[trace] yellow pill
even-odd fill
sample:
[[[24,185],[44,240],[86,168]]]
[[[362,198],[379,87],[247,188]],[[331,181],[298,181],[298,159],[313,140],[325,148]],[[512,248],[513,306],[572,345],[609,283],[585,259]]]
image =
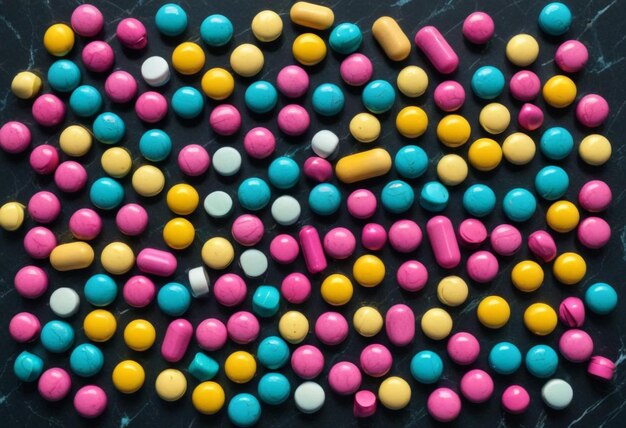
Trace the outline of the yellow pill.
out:
[[[391,169],[392,163],[391,157],[387,151],[381,148],[377,148],[342,157],[337,163],[335,167],[335,172],[338,179],[344,183],[348,184],[384,175]]]
[[[208,70],[203,76],[201,83],[202,89],[206,96],[214,100],[223,100],[229,97],[234,92],[234,79],[231,73],[222,68],[216,67]]]
[[[7,202],[0,207],[0,227],[7,231],[14,231],[20,228],[24,220],[24,216],[25,206],[17,202]]]
[[[201,71],[205,64],[205,54],[202,48],[198,44],[191,42],[184,42],[177,46],[172,53],[172,64],[175,70],[184,75],[192,75]]]
[[[230,65],[234,72],[243,77],[251,77],[259,73],[263,67],[264,63],[264,56],[260,49],[254,45],[248,43],[237,46],[230,55]]]
[[[396,376],[388,377],[380,384],[378,392],[378,397],[382,405],[388,409],[393,410],[399,410],[404,408],[409,404],[411,397],[411,387],[404,379]]]
[[[127,346],[132,350],[141,352],[150,349],[154,343],[156,338],[156,331],[153,325],[149,321],[141,319],[136,319],[128,323],[124,331],[124,340]]]
[[[486,327],[493,329],[497,329],[502,327],[509,321],[510,315],[510,307],[506,300],[499,296],[492,295],[484,298],[479,304],[477,310],[477,315],[480,322]]]
[[[43,42],[46,49],[51,55],[59,57],[67,55],[73,48],[75,40],[74,32],[67,24],[58,23],[50,26],[46,31],[44,35]]]
[[[494,140],[487,138],[480,138],[472,143],[468,152],[469,163],[476,169],[482,171],[490,171],[496,168],[500,164],[502,157],[502,150],[499,144]]]
[[[236,351],[228,356],[224,364],[224,371],[229,380],[235,383],[241,384],[249,382],[253,378],[256,373],[257,365],[255,359],[250,353],[243,351]]]
[[[206,241],[201,250],[201,257],[205,264],[212,269],[219,270],[225,269],[227,267],[231,264],[234,258],[234,250],[232,244],[227,239],[220,237],[215,237]]]
[[[535,62],[539,53],[539,45],[535,38],[527,34],[519,34],[512,37],[506,45],[506,56],[511,63],[520,67],[525,67]]]
[[[576,284],[582,280],[586,273],[586,262],[579,254],[572,252],[566,252],[556,258],[553,265],[553,273],[557,280],[562,283],[568,285],[572,285]]]
[[[187,381],[183,373],[176,369],[164,369],[157,377],[155,383],[155,388],[158,396],[165,401],[171,402],[176,401],[183,397],[187,388]]]
[[[196,410],[201,413],[207,415],[212,415],[218,412],[223,408],[225,401],[225,394],[223,388],[218,383],[211,381],[206,381],[197,385],[192,394],[192,402]]]
[[[532,161],[536,152],[536,146],[532,138],[526,134],[520,132],[516,132],[508,136],[503,142],[502,147],[503,155],[507,161],[515,165],[525,165]]]
[[[92,263],[95,257],[93,249],[88,243],[79,241],[56,246],[50,254],[49,259],[52,267],[58,271],[66,271],[82,269],[89,267]]]
[[[292,47],[292,52],[295,59],[303,65],[311,66],[320,63],[325,58],[327,51],[326,45],[322,38],[312,33],[305,33],[298,36],[294,41]]]
[[[35,97],[41,89],[42,85],[42,81],[40,77],[34,73],[29,71],[23,71],[16,74],[11,83],[11,89],[15,96],[21,99],[30,99]]]
[[[426,112],[419,107],[413,106],[409,106],[402,109],[398,114],[396,118],[396,127],[399,133],[405,137],[410,138],[416,138],[424,134],[428,125],[428,118]]]
[[[384,324],[383,317],[377,309],[367,306],[363,306],[356,311],[353,316],[353,325],[355,329],[361,336],[368,337],[372,337],[380,332]]]
[[[309,323],[306,317],[301,313],[297,311],[288,311],[280,318],[278,327],[281,337],[291,344],[297,344],[303,341],[306,337],[309,331]]]
[[[578,209],[573,203],[565,200],[557,201],[552,204],[547,211],[546,216],[546,221],[549,227],[555,231],[561,233],[566,233],[575,229],[579,222],[580,216]]]
[[[349,125],[349,129],[352,136],[358,141],[364,143],[369,143],[375,141],[379,137],[381,130],[381,125],[379,120],[373,115],[369,113],[359,113],[352,118]]]
[[[437,137],[443,145],[454,148],[459,147],[466,143],[468,141],[471,134],[471,127],[468,121],[462,116],[454,114],[450,114],[442,118],[438,124],[437,129]]]
[[[554,309],[549,305],[542,303],[536,303],[531,305],[525,310],[523,320],[524,318],[524,323],[528,330],[537,335],[544,336],[553,332],[557,325],[557,315]]]
[[[555,108],[563,108],[568,106],[574,102],[577,92],[576,86],[572,79],[563,75],[557,75],[550,78],[544,85],[542,91],[543,96],[546,103]]]
[[[598,134],[592,134],[585,137],[579,145],[579,157],[586,163],[593,166],[600,166],[608,161],[612,153],[612,147],[610,141],[605,137]]]
[[[132,160],[129,152],[127,149],[119,147],[114,147],[106,150],[101,157],[101,165],[106,174],[115,178],[121,178],[127,175],[130,171],[132,167]]]
[[[134,266],[135,258],[133,251],[129,246],[121,242],[112,242],[103,249],[100,256],[100,261],[104,269],[109,273],[116,275],[121,275],[129,271]]]
[[[437,164],[437,169],[436,169],[439,180],[446,185],[453,186],[460,184],[467,178],[468,172],[468,167],[466,161],[461,156],[454,154],[449,154],[442,157]]]
[[[182,184],[177,184],[171,187],[168,192],[166,198],[167,204],[171,211],[180,215],[187,215],[192,213],[197,207],[199,203],[199,196],[195,188],[187,184],[181,183]]]
[[[411,51],[411,43],[408,38],[399,25],[396,20],[388,16],[384,16],[377,19],[373,24],[371,29],[372,34],[390,60],[395,61],[401,61],[407,58]]]
[[[500,134],[506,130],[510,123],[510,112],[505,106],[499,103],[491,103],[482,108],[479,117],[479,122],[485,131],[491,134]]]
[[[420,67],[412,65],[413,66],[408,66],[402,69],[398,74],[396,82],[398,88],[401,93],[408,97],[418,97],[424,94],[428,88],[429,80],[425,71]]]
[[[445,277],[438,283],[437,292],[437,296],[440,302],[448,306],[453,307],[459,306],[464,303],[467,299],[469,292],[467,284],[462,278],[453,275]]]
[[[163,238],[166,244],[171,248],[181,250],[190,246],[193,242],[195,235],[195,229],[192,223],[183,218],[175,218],[167,222],[163,230]]]
[[[251,29],[255,37],[262,42],[270,42],[275,40],[281,35],[283,28],[283,24],[282,20],[278,14],[271,10],[263,10],[254,17],[251,24]]]
[[[146,197],[152,197],[158,195],[163,190],[165,183],[165,177],[160,169],[151,165],[143,165],[134,172],[132,178],[132,185],[137,194]]]
[[[112,380],[116,389],[122,393],[129,394],[136,392],[142,387],[145,381],[145,372],[142,366],[134,360],[124,360],[117,364],[112,373]]]
[[[440,308],[432,308],[425,312],[421,320],[421,328],[424,334],[431,339],[436,340],[441,340],[447,337],[451,332],[453,325],[452,319],[448,312]]]
[[[380,284],[383,280],[385,276],[385,266],[382,260],[376,256],[367,254],[360,257],[356,260],[353,266],[353,276],[356,282],[365,287],[374,287]]]
[[[334,21],[334,12],[329,8],[321,5],[300,1],[302,2],[297,2],[290,8],[290,17],[293,23],[303,26],[319,30],[325,30],[331,27]]]
[[[515,265],[511,273],[511,279],[514,286],[519,290],[525,292],[531,292],[537,290],[542,285],[544,278],[544,271],[538,263],[530,260],[526,260],[520,262]]]
[[[324,301],[333,306],[342,306],[349,302],[353,295],[353,285],[349,278],[341,274],[332,274],[324,279],[320,288],[321,295]]]
[[[79,157],[88,153],[92,145],[92,135],[85,127],[78,125],[71,125],[64,129],[59,138],[59,144],[62,151],[68,156]]]
[[[85,334],[89,339],[95,342],[107,342],[114,334],[117,327],[117,322],[115,316],[110,312],[102,309],[98,309],[91,312],[84,318],[83,327]]]

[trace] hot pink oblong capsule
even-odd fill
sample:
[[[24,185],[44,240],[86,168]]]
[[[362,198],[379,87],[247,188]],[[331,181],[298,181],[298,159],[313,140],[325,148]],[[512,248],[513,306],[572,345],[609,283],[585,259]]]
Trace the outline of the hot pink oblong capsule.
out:
[[[385,318],[385,329],[390,342],[396,346],[405,346],[413,341],[415,334],[415,315],[409,306],[402,304],[397,304],[388,309]]]
[[[418,48],[422,50],[434,67],[442,74],[448,74],[452,73],[457,69],[459,62],[458,56],[438,29],[432,26],[425,26],[416,33],[414,41]]]
[[[538,230],[529,235],[528,240],[528,246],[532,253],[543,261],[547,263],[551,261],[556,257],[557,251],[556,243],[552,237],[548,232],[542,230]]]
[[[314,226],[306,226],[302,227],[299,233],[299,238],[303,256],[308,270],[312,274],[316,274],[326,269],[327,263],[321,240],[318,231]]]
[[[444,216],[435,216],[428,221],[427,226],[427,232],[431,246],[437,262],[440,266],[446,269],[450,269],[455,267],[460,263],[461,257],[459,247],[454,228],[450,220]]]
[[[184,357],[193,334],[193,327],[189,321],[183,318],[174,320],[170,323],[166,331],[164,339],[161,348],[161,354],[166,361],[174,363],[179,361]]]
[[[141,272],[165,277],[170,276],[174,273],[177,267],[177,261],[175,256],[169,252],[152,248],[145,248],[137,256],[136,264]]]

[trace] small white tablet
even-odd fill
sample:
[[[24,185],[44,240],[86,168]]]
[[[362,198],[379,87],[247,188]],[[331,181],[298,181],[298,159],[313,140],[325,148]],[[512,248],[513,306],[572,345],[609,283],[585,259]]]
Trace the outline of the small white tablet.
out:
[[[170,79],[170,71],[169,66],[166,60],[159,56],[153,56],[148,58],[142,63],[141,70],[142,77],[149,86],[158,87],[165,85]]]
[[[53,313],[58,316],[64,318],[70,317],[77,313],[80,303],[80,298],[77,292],[71,288],[67,287],[62,287],[57,289],[51,294],[49,302],[50,307]]]
[[[272,216],[277,223],[284,226],[288,226],[297,222],[301,213],[301,207],[298,201],[293,197],[288,195],[284,195],[277,198],[273,203],[271,207],[271,212]]]
[[[236,174],[240,170],[242,162],[241,154],[235,149],[231,147],[222,147],[215,152],[212,158],[212,163],[214,168],[217,173],[223,176],[231,176]]]
[[[322,387],[318,384],[308,380],[297,387],[294,394],[294,399],[296,406],[301,412],[309,414],[319,411],[322,407],[325,401],[325,393]]]
[[[208,295],[209,291],[210,281],[208,274],[206,270],[203,266],[200,266],[189,270],[188,277],[191,289],[191,293],[193,297],[200,297]]]
[[[314,153],[318,156],[324,158],[328,158],[333,156],[337,151],[339,143],[339,139],[337,135],[332,132],[328,130],[321,130],[314,135],[312,139],[311,146]]]
[[[268,262],[267,258],[265,254],[259,250],[255,249],[250,249],[243,252],[240,256],[239,263],[246,276],[252,278],[256,278],[262,276],[267,270],[268,266]]]
[[[541,391],[542,397],[546,405],[551,408],[557,410],[562,410],[569,406],[573,398],[573,390],[569,383],[561,379],[552,379],[543,386]]]
[[[226,192],[222,191],[215,191],[206,196],[204,200],[204,208],[208,215],[214,218],[223,218],[227,216],[231,213],[233,207],[233,203],[232,199]]]

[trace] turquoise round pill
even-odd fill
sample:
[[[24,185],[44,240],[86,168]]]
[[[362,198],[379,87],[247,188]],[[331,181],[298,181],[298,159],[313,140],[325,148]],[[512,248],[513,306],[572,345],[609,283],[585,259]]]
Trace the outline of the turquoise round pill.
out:
[[[355,52],[361,45],[363,39],[361,30],[356,24],[350,23],[341,23],[334,28],[331,33],[329,39],[329,44],[331,48],[338,53],[346,55]]]
[[[449,200],[449,193],[446,187],[441,183],[437,181],[432,181],[424,184],[420,193],[419,203],[422,208],[430,212],[441,212],[446,208]]]
[[[339,86],[331,83],[323,83],[315,88],[312,98],[312,104],[315,112],[323,116],[333,116],[339,114],[344,107],[345,102],[345,98],[343,93]]]
[[[261,417],[261,407],[257,398],[249,393],[241,393],[234,396],[230,401],[228,405],[228,416],[232,424],[238,427],[249,427],[255,425]]]
[[[285,365],[289,359],[290,355],[290,351],[286,342],[281,338],[277,336],[268,336],[259,343],[256,354],[259,363],[268,369],[273,370],[279,369]]]
[[[539,27],[546,33],[553,36],[558,36],[564,34],[569,30],[572,20],[572,14],[569,8],[564,4],[560,2],[552,2],[545,6],[541,11],[538,18]]]
[[[92,130],[95,138],[102,143],[107,144],[116,144],[123,139],[125,132],[125,123],[119,116],[111,112],[104,112],[97,116],[92,125]]]
[[[314,187],[309,194],[308,203],[311,210],[315,213],[321,215],[330,215],[336,213],[340,207],[342,196],[338,188],[332,184],[328,183],[321,183]]]
[[[270,405],[278,405],[283,403],[289,398],[291,391],[291,386],[287,377],[280,373],[266,373],[259,381],[257,390],[260,400],[264,403]]]
[[[476,70],[471,79],[471,87],[475,95],[480,98],[486,100],[496,99],[503,91],[505,84],[505,79],[503,73],[497,68],[493,66],[483,66]]]
[[[547,345],[540,344],[529,349],[525,357],[525,364],[528,371],[534,376],[540,378],[548,378],[554,375],[558,367],[558,362],[559,360],[557,352],[551,347]]]
[[[144,158],[152,162],[157,162],[165,160],[170,155],[172,148],[172,143],[171,139],[167,133],[159,129],[152,129],[145,132],[141,137],[139,143],[139,150]]]
[[[565,158],[572,152],[574,145],[574,140],[571,134],[567,129],[560,127],[553,127],[546,130],[542,135],[540,139],[540,149],[543,155],[549,159],[554,160],[560,160]]]
[[[261,285],[256,290],[252,299],[252,308],[254,313],[260,317],[272,317],[277,313],[280,306],[280,293],[277,288],[267,285]]]
[[[249,85],[245,92],[244,99],[246,106],[253,112],[261,114],[269,112],[276,106],[278,99],[278,93],[275,87],[270,82],[264,81],[258,81]]]
[[[537,173],[535,177],[535,188],[538,195],[547,200],[556,200],[562,197],[566,192],[569,186],[569,178],[567,173],[563,168],[556,166],[546,166]]]
[[[180,316],[187,311],[191,303],[191,295],[188,289],[183,284],[172,282],[162,286],[157,295],[157,303],[162,312],[171,316]]]
[[[72,352],[70,356],[70,366],[72,370],[76,375],[84,377],[91,377],[99,373],[103,366],[104,362],[104,357],[102,351],[97,347],[89,343],[85,343],[77,346]]]
[[[47,74],[48,83],[53,90],[60,92],[71,92],[79,86],[81,79],[81,72],[78,66],[73,61],[62,59],[54,62],[49,68]]]
[[[268,169],[268,178],[271,184],[277,188],[282,189],[289,189],[293,187],[298,183],[300,176],[300,169],[296,161],[291,158],[283,156],[284,157],[279,157],[272,161]]]
[[[471,215],[475,217],[483,217],[489,214],[494,210],[496,202],[496,196],[492,189],[488,186],[483,184],[475,184],[465,190],[462,201],[464,209]]]
[[[441,377],[443,373],[443,362],[439,355],[434,352],[427,350],[421,351],[414,355],[410,364],[410,370],[411,374],[415,380],[423,384],[432,384],[438,381]]]
[[[237,194],[239,202],[244,209],[255,211],[263,209],[269,203],[271,196],[271,192],[269,186],[263,179],[256,177],[251,177],[244,180],[239,186]]]
[[[533,194],[527,190],[522,188],[514,188],[506,194],[503,200],[503,210],[506,217],[513,221],[522,222],[530,219],[534,214],[536,210],[536,200]]]
[[[92,204],[98,208],[105,210],[110,210],[119,206],[124,198],[124,188],[119,182],[114,179],[107,177],[102,177],[92,183],[89,194]]]
[[[38,379],[43,371],[44,363],[43,359],[38,356],[27,351],[23,351],[16,358],[13,366],[14,372],[18,379],[24,382],[33,382]]]
[[[188,18],[186,13],[178,4],[168,3],[159,8],[155,16],[155,23],[159,32],[166,36],[177,36],[181,34],[186,30],[188,22]]]
[[[98,90],[94,87],[89,85],[82,85],[73,90],[69,100],[70,109],[76,116],[85,117],[90,117],[96,114],[102,108],[103,100],[102,96]]]
[[[75,335],[74,331],[70,324],[59,320],[52,320],[45,324],[42,329],[40,335],[40,339],[43,346],[47,351],[54,353],[62,353],[68,350],[73,344]]]
[[[103,307],[112,303],[115,299],[118,292],[118,288],[117,284],[113,278],[105,274],[95,274],[86,281],[84,288],[84,294],[87,301],[94,306],[99,307]]]
[[[381,195],[381,201],[384,208],[391,213],[403,213],[410,209],[414,202],[415,194],[414,196],[414,191],[409,184],[401,180],[395,180],[386,184],[382,190]]]
[[[188,367],[188,372],[192,375],[197,379],[202,382],[210,380],[214,378],[219,370],[219,363],[215,360],[209,356],[201,352],[197,352]]]
[[[428,165],[428,157],[425,151],[421,147],[413,145],[407,145],[398,150],[394,159],[394,165],[398,174],[403,177],[409,179],[414,179],[420,177],[426,172]]]
[[[376,114],[383,113],[391,109],[395,101],[396,96],[394,87],[387,81],[383,80],[374,80],[366,85],[362,93],[362,101],[365,107],[371,112]]]
[[[204,96],[195,88],[189,86],[185,86],[176,90],[172,98],[171,104],[174,112],[180,117],[184,119],[191,119],[196,117],[201,114],[204,108]]]
[[[584,299],[586,307],[596,314],[604,315],[608,314],[614,310],[617,304],[618,296],[616,290],[610,285],[606,283],[600,282],[591,285],[586,291],[585,294]]]
[[[214,47],[218,47],[226,45],[232,38],[233,34],[233,26],[230,20],[225,16],[218,14],[208,16],[203,21],[200,28],[200,34],[203,41],[208,45]]]
[[[520,367],[522,360],[522,356],[520,351],[517,346],[509,342],[500,342],[491,349],[488,359],[489,364],[492,369],[499,374],[504,375],[512,374]]]

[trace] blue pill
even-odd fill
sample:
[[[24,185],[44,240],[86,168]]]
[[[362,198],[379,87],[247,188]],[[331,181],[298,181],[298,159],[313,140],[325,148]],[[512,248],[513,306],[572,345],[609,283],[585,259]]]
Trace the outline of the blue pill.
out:
[[[361,30],[356,24],[350,23],[341,23],[333,29],[329,37],[329,44],[331,48],[338,53],[346,55],[355,52],[361,45],[363,39]]]
[[[490,367],[499,374],[504,375],[512,374],[520,367],[522,360],[522,356],[520,351],[517,346],[509,342],[500,342],[491,349],[488,359]]]
[[[218,47],[226,45],[231,39],[233,35],[233,26],[230,20],[225,16],[218,14],[208,16],[203,21],[200,28],[200,34],[203,41],[208,45],[214,47]]]
[[[345,99],[343,92],[337,85],[330,83],[323,83],[315,88],[312,98],[312,104],[315,112],[323,116],[334,116],[341,112],[344,107]]]
[[[255,211],[263,209],[269,203],[271,196],[271,192],[269,186],[263,179],[256,177],[251,177],[244,180],[239,186],[237,194],[239,202],[244,209]]]
[[[338,211],[341,203],[342,195],[337,187],[329,183],[321,183],[316,186],[310,191],[308,201],[310,209],[315,213],[321,215],[331,215]]]
[[[538,18],[538,23],[540,28],[549,35],[556,36],[562,35],[569,30],[572,20],[572,15],[570,9],[565,4],[558,2],[552,2],[545,6],[541,11]]]
[[[249,393],[241,393],[234,396],[230,401],[228,405],[228,415],[231,422],[238,427],[249,427],[255,425],[261,417],[261,407],[257,398]]]
[[[277,313],[280,306],[280,293],[277,288],[267,285],[261,285],[256,290],[252,299],[252,308],[254,313],[260,317],[272,317]]]
[[[99,373],[103,366],[104,362],[104,357],[102,351],[97,347],[89,343],[85,343],[77,346],[72,352],[70,356],[70,366],[73,372],[79,376],[86,377],[90,377]]]
[[[180,316],[188,310],[191,302],[191,296],[189,291],[183,284],[172,282],[162,286],[157,295],[157,303],[162,312],[171,316]]]
[[[278,98],[278,93],[275,87],[270,82],[264,81],[258,81],[249,85],[245,92],[244,99],[246,106],[253,112],[261,114],[269,112],[276,106]]]
[[[81,79],[81,73],[79,68],[73,61],[62,59],[57,61],[56,61],[49,67],[47,75],[48,83],[53,90],[60,92],[71,92],[79,86]]]
[[[54,353],[62,353],[68,350],[73,344],[75,335],[74,331],[70,324],[59,320],[52,320],[45,324],[42,329],[40,335],[40,339],[43,346],[47,351]]]
[[[569,178],[567,173],[563,168],[556,166],[546,166],[537,173],[535,177],[535,188],[538,195],[547,200],[556,200],[562,197],[566,192],[569,186]]]
[[[291,386],[287,377],[280,373],[266,373],[260,380],[257,387],[257,391],[260,399],[263,403],[270,405],[278,405],[283,403],[289,398],[291,390]]]
[[[185,86],[176,90],[172,98],[171,104],[174,112],[180,117],[184,119],[191,119],[196,117],[201,114],[204,108],[204,96],[195,88],[189,86]]]
[[[43,359],[38,356],[27,351],[23,351],[16,358],[13,366],[14,372],[18,379],[24,382],[33,382],[38,379],[43,371],[44,364]]]
[[[197,379],[202,382],[210,380],[214,378],[219,370],[219,363],[215,360],[209,356],[201,352],[197,352],[188,367],[188,372]]]
[[[432,181],[424,184],[420,193],[419,203],[422,208],[430,212],[442,212],[447,206],[449,198],[449,193],[446,187],[441,183],[437,181]]]
[[[406,145],[397,151],[394,161],[394,165],[398,174],[403,177],[409,179],[414,179],[420,177],[426,172],[428,165],[428,157],[425,151],[421,147],[413,145]]]
[[[527,190],[522,188],[514,188],[506,194],[503,200],[503,209],[506,217],[513,221],[520,222],[529,220],[534,214],[536,210],[536,200],[533,194]]]
[[[381,195],[382,206],[388,211],[392,213],[403,213],[410,209],[414,202],[415,194],[414,196],[414,191],[409,184],[401,180],[395,180],[386,184],[382,190]]]
[[[290,355],[290,351],[286,342],[281,338],[277,336],[268,336],[261,341],[258,346],[256,355],[259,363],[268,369],[273,370],[281,368],[288,362]]]
[[[94,306],[103,307],[112,303],[116,298],[118,291],[118,286],[113,278],[105,274],[95,274],[86,281],[84,288],[84,294],[87,301]]]
[[[465,210],[471,215],[475,217],[483,217],[489,214],[494,210],[496,202],[496,196],[492,189],[488,186],[483,184],[475,184],[467,188],[464,193],[462,202]]]
[[[366,85],[362,93],[362,101],[365,107],[371,112],[377,114],[383,113],[391,109],[394,104],[396,96],[394,87],[387,81],[383,80],[374,80]]]
[[[104,112],[97,116],[92,125],[92,130],[95,138],[102,143],[107,144],[116,144],[124,137],[125,131],[125,123],[119,116],[111,112]]]
[[[298,183],[300,176],[300,168],[297,163],[291,158],[283,156],[284,157],[279,157],[272,161],[268,169],[268,178],[271,184],[279,189],[289,189],[293,187]]]
[[[90,117],[96,114],[101,109],[103,102],[102,94],[94,87],[89,85],[82,85],[73,90],[69,100],[70,109],[76,116],[85,117]]]
[[[172,148],[172,143],[171,139],[167,133],[158,129],[152,129],[145,132],[140,139],[139,144],[139,148],[140,152],[144,158],[150,161],[155,162],[163,161],[170,155]]]
[[[476,70],[471,79],[471,88],[476,96],[482,99],[489,100],[494,99],[502,93],[505,85],[505,79],[503,73],[498,68],[491,66],[483,66]]]
[[[439,355],[434,352],[427,350],[421,351],[414,355],[410,364],[410,370],[411,374],[415,380],[423,384],[432,384],[438,381],[441,377],[443,373],[443,362]]]
[[[102,177],[92,183],[89,194],[92,204],[98,208],[105,210],[110,210],[119,206],[124,198],[124,187],[117,181],[108,177]]]
[[[157,12],[155,18],[155,23],[159,32],[166,36],[177,36],[181,34],[186,30],[188,22],[188,18],[186,13],[178,4],[169,3],[160,7]]]
[[[600,282],[591,285],[586,291],[584,296],[585,306],[593,312],[597,314],[604,315],[608,314],[614,310],[617,304],[618,296],[615,289],[607,283]]]
[[[542,135],[540,139],[540,149],[544,156],[552,160],[560,160],[565,158],[572,152],[574,145],[574,140],[572,135],[567,129],[560,127],[553,127],[546,130]]]
[[[551,346],[540,344],[529,349],[525,357],[525,364],[528,371],[534,376],[540,378],[548,378],[554,375],[558,367],[559,358],[555,350]]]

